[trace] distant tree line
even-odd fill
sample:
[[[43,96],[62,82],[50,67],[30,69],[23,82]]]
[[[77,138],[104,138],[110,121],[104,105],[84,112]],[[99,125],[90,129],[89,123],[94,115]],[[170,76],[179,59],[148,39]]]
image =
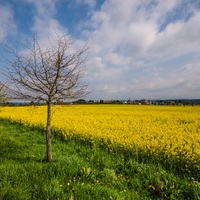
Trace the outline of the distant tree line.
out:
[[[189,105],[191,106],[196,105],[200,105],[200,99],[184,99],[166,100],[148,100],[144,99],[138,100],[102,100],[104,99],[97,100],[93,100],[77,99],[79,100],[71,101],[55,101],[51,103],[55,105],[60,105],[79,104],[123,104],[142,105],[173,105],[171,106],[180,105],[185,106]],[[31,106],[35,106],[44,105],[44,103],[31,101],[32,102],[10,102],[9,103],[8,98],[6,102],[4,98],[4,101],[0,101],[0,105],[15,106],[24,106],[22,105]]]
[[[90,100],[81,99],[71,102],[73,104],[126,104],[143,105],[184,105],[182,106],[189,105],[200,105],[200,99],[184,99],[166,100],[149,100],[145,99],[137,100],[103,100],[104,99],[96,100]]]

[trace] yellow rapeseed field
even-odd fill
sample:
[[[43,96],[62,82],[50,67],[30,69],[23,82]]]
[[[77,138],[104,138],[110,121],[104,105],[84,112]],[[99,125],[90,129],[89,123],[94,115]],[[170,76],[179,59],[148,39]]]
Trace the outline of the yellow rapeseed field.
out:
[[[67,137],[77,136],[83,139],[88,139],[92,141],[102,141],[110,148],[117,145],[125,149],[136,150],[140,149],[149,154],[157,155],[161,152],[163,152],[167,155],[176,157],[178,159],[182,159],[190,161],[195,165],[199,165],[200,155],[200,106],[167,106],[133,105],[68,105],[63,106],[52,106],[52,125],[53,129],[62,131],[63,134]],[[37,125],[45,127],[46,121],[46,106],[25,106],[21,107],[15,106],[17,107],[4,107],[0,108],[0,118],[4,118],[30,125]]]

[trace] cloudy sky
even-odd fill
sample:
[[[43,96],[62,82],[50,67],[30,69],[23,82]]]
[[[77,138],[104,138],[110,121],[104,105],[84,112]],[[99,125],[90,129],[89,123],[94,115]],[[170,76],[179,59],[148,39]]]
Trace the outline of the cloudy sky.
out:
[[[86,64],[86,75],[85,79],[93,90],[85,99],[139,99],[143,98],[150,99],[191,98],[200,98],[200,0],[89,0],[0,0],[0,43],[14,45],[16,40],[25,43],[29,41],[30,37],[34,34],[37,36],[39,41],[46,41],[48,37],[54,39],[55,33],[67,33],[74,40],[76,45],[82,47],[86,42],[89,47],[89,58]],[[3,79],[4,64],[0,61],[1,79]],[[0,56],[4,54],[2,47],[0,47]]]

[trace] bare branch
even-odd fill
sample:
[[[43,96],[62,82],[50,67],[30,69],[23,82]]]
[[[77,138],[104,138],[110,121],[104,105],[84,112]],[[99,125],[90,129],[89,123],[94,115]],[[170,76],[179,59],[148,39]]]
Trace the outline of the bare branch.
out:
[[[5,102],[9,101],[9,93],[8,95],[9,92],[8,87],[4,84],[0,82],[0,103],[7,103]]]
[[[57,35],[57,40],[53,44],[49,41],[49,47],[44,47],[37,41],[35,37],[32,38],[33,45],[32,48],[27,48],[29,53],[24,55],[13,49],[9,47],[8,51],[13,57],[15,61],[7,61],[10,66],[9,71],[9,79],[12,86],[13,92],[13,98],[24,99],[32,101],[33,100],[42,100],[48,101],[72,99],[81,97],[88,93],[87,88],[87,84],[81,82],[84,76],[84,64],[87,58],[85,55],[85,53],[88,49],[84,47],[76,52],[72,53],[70,52],[70,48],[72,41],[67,38],[66,35],[60,36]]]

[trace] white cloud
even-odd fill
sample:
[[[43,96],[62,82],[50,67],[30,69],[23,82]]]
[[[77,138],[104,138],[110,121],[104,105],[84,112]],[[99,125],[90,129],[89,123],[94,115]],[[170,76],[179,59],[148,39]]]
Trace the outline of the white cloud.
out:
[[[120,55],[117,53],[110,53],[106,55],[105,55],[104,59],[105,61],[108,65],[108,67],[111,66],[116,66],[116,68],[119,67],[123,67],[129,64],[131,60],[131,58],[127,56]]]
[[[82,32],[80,33],[84,37],[75,40],[79,47],[83,46],[87,42],[90,49],[90,56],[87,64],[87,78],[91,85],[95,90],[89,96],[96,99],[103,98],[109,99],[136,98],[151,98],[158,97],[162,98],[179,97],[192,97],[199,98],[200,90],[199,88],[200,82],[198,77],[200,73],[199,68],[200,59],[199,55],[200,51],[200,39],[199,35],[200,31],[200,9],[196,5],[195,1],[179,0],[126,0],[122,2],[121,0],[105,0],[103,4],[97,8],[97,1],[93,0],[77,0],[70,4],[81,6],[86,5],[83,12],[87,12],[87,19],[91,18],[84,22],[79,19]],[[63,1],[49,0],[23,0],[24,2],[31,3],[35,9],[31,31],[38,36],[39,41],[45,43],[54,40],[56,34],[68,33],[67,29],[61,25],[59,21],[54,18],[59,14],[58,4]],[[12,15],[12,11],[8,9],[1,10],[6,13],[4,18],[0,20],[0,24],[7,27],[0,30],[0,41],[11,30],[11,26],[6,25],[9,21],[13,22]]]
[[[56,0],[41,0],[43,1],[39,0],[23,0],[24,2],[33,4],[35,6],[37,14],[42,17],[46,18],[51,17],[55,14],[56,8]]]
[[[165,21],[168,16],[179,4],[180,0],[161,1],[157,1],[157,3],[153,5],[152,1],[126,1],[126,3],[121,4],[119,0],[111,0],[105,2],[104,6],[102,6],[102,10],[94,13],[92,17],[90,22],[93,28],[91,32],[87,34],[91,41],[93,45],[93,49],[94,53],[98,54],[103,52],[105,54],[119,50],[120,53],[136,55],[136,54],[140,55],[145,54],[149,49],[148,53],[160,46],[165,50],[167,45],[170,42],[174,44],[174,36],[179,38],[179,34],[183,31],[193,27],[193,28],[198,29],[193,25],[191,23],[190,27],[185,26],[186,21],[183,21],[179,29],[179,22],[171,23],[167,27],[164,31],[160,33],[160,26],[162,26],[162,21]],[[196,19],[198,22],[199,17],[197,16],[198,19]],[[173,34],[170,30],[174,31]],[[193,38],[191,36],[187,38]],[[185,40],[185,37],[182,39]],[[157,50],[160,52],[160,49]]]
[[[129,94],[136,98],[140,96],[141,98],[145,97],[152,98],[158,96],[165,98],[170,97],[190,97],[200,97],[197,92],[200,81],[191,77],[196,77],[200,72],[197,68],[197,64],[191,62],[200,52],[200,37],[198,36],[200,32],[200,12],[192,3],[185,6],[186,1],[176,0],[162,1],[164,0],[150,1],[128,0],[122,3],[120,0],[107,0],[99,11],[94,12],[89,22],[90,26],[86,34],[88,38],[91,49],[91,67],[90,71],[92,75],[91,81],[97,89],[97,91],[104,91],[107,96],[119,98]],[[185,12],[190,13],[189,17],[181,16],[177,16],[177,10],[183,7]],[[187,65],[190,65],[190,73],[182,67]],[[189,61],[184,58],[188,57]],[[200,61],[199,57],[197,60]]]
[[[0,6],[0,11],[1,15],[0,20],[0,41],[2,41],[10,34],[12,34],[16,32],[16,26],[14,22],[13,13],[12,9],[8,6]]]
[[[35,8],[34,16],[33,20],[33,24],[31,28],[32,33],[35,35],[36,35],[37,40],[43,45],[50,45],[49,41],[51,41],[51,43],[57,39],[57,35],[62,36],[63,34],[67,34],[67,29],[64,27],[60,25],[59,21],[54,18],[55,15],[57,11],[57,1],[55,0],[42,0],[44,1],[36,0],[22,0],[27,3],[31,3]]]
[[[38,35],[40,37],[49,37],[49,36],[53,30],[56,31],[59,27],[59,22],[54,19],[54,15],[56,11],[56,1],[54,0],[42,0],[44,1],[36,0],[23,0],[34,5],[35,8],[34,23],[32,27],[32,31]]]
[[[163,32],[158,33],[155,42],[150,49],[150,51],[161,56],[176,56],[185,54],[190,53],[196,53],[200,52],[200,45],[199,47],[200,40],[199,36],[200,30],[200,26],[197,25],[200,24],[200,12],[196,12],[188,21],[178,21],[174,23],[170,23]]]
[[[60,25],[58,21],[52,18],[46,19],[44,19],[38,16],[35,16],[34,20],[34,24],[32,28],[33,33],[35,33],[37,37],[40,41],[43,41],[43,43],[47,43],[52,40],[53,41],[57,36],[55,35],[60,35],[60,36],[67,33],[67,29],[66,29]]]

